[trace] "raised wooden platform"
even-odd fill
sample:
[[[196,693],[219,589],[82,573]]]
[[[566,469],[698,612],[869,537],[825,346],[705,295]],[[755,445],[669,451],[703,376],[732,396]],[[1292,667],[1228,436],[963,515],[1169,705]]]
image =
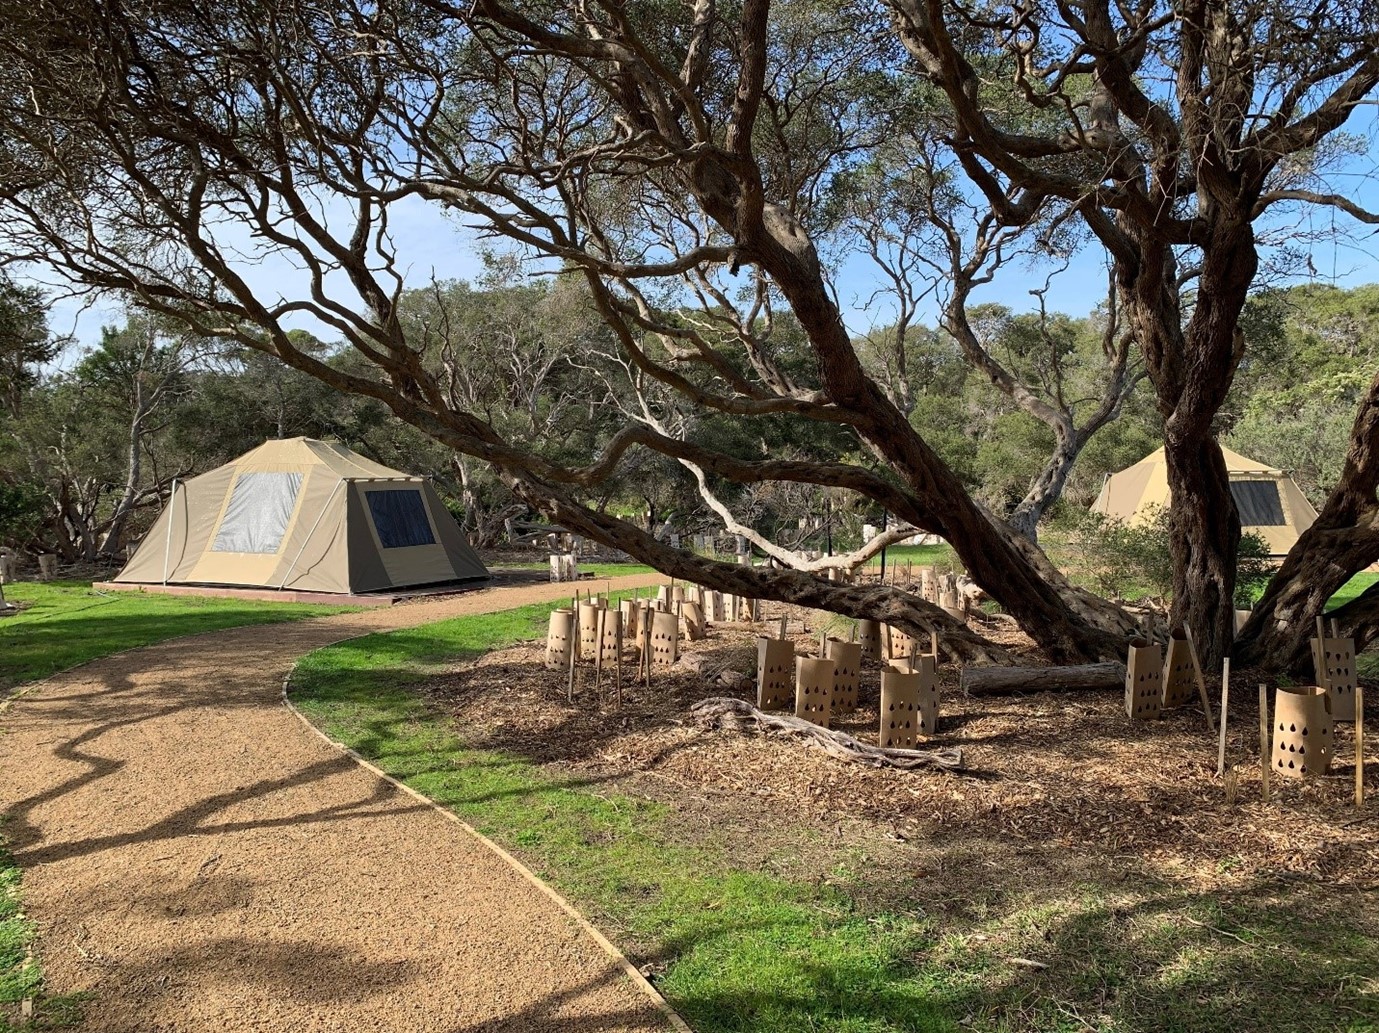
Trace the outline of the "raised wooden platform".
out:
[[[93,589],[104,591],[143,592],[163,595],[226,598],[286,603],[298,603],[337,606],[384,607],[415,598],[460,593],[485,585],[488,579],[476,579],[467,581],[371,593],[333,593],[208,585],[174,585],[102,582],[93,583]]]

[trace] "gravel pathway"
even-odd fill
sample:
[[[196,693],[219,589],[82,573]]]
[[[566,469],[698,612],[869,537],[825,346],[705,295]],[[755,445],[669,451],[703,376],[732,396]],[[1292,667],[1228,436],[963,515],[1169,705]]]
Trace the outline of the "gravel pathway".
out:
[[[0,803],[5,835],[24,873],[25,910],[36,920],[49,993],[92,991],[84,1028],[104,1032],[223,1031],[637,1031],[666,1029],[664,1017],[570,916],[467,832],[312,735],[280,702],[281,680],[299,656],[343,638],[564,597],[569,587],[541,586],[488,589],[334,617],[212,633],[135,650],[48,679],[0,712]],[[614,589],[654,584],[655,574],[614,580]]]

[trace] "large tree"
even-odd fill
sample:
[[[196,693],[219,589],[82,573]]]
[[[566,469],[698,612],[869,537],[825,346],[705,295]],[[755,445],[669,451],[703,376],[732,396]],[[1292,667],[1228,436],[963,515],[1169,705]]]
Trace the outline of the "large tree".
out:
[[[1233,552],[1239,530],[1210,426],[1237,360],[1235,321],[1255,271],[1254,223],[1271,205],[1316,199],[1297,182],[1379,73],[1370,26],[1327,3],[1310,15],[1309,46],[1288,57],[1280,43],[1303,35],[1286,4],[1262,4],[1251,32],[1219,6],[1023,5],[1007,10],[954,3],[789,2],[598,4],[393,1],[371,4],[184,0],[6,4],[0,64],[0,236],[12,255],[53,265],[83,289],[120,289],[206,333],[260,349],[340,389],[372,398],[448,447],[491,464],[513,493],[558,522],[676,574],[723,588],[940,629],[961,656],[1000,653],[904,592],[841,586],[799,571],[746,569],[695,558],[589,503],[597,488],[643,450],[691,465],[716,482],[814,484],[849,493],[951,543],[971,574],[1056,659],[1114,654],[1127,621],[1115,607],[1071,586],[1029,540],[978,503],[862,364],[844,325],[825,259],[835,245],[824,203],[838,176],[884,144],[897,119],[931,118],[1000,223],[1040,228],[1082,218],[1114,256],[1118,288],[1164,411],[1175,501],[1180,607],[1212,654],[1228,645]],[[407,265],[388,230],[395,207],[429,201],[519,249],[538,270],[581,279],[627,370],[700,412],[786,433],[793,423],[832,426],[850,444],[828,456],[744,455],[640,421],[602,440],[587,463],[571,463],[545,440],[513,441],[448,388],[443,355],[401,317]],[[245,278],[244,247],[275,252],[302,272],[277,298],[254,291]],[[360,364],[327,363],[296,345],[288,329],[308,314],[356,351]],[[804,366],[786,363],[769,330],[786,308],[809,345]],[[1000,114],[1020,105],[1040,109],[1058,128],[1012,132]],[[1179,288],[1192,280],[1196,301],[1185,314]],[[698,301],[704,320],[676,316]]]

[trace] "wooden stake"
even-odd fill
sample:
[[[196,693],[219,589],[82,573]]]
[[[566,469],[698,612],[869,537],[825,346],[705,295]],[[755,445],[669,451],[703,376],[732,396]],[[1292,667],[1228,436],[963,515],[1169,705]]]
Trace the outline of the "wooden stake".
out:
[[[646,685],[649,691],[652,683],[652,621],[648,620],[646,624],[645,633],[645,646],[644,653],[646,660]]]
[[[931,654],[934,656],[936,666],[938,661],[938,636],[936,630],[931,628],[930,635]]]
[[[857,624],[855,619],[850,631],[850,637],[849,641],[855,643],[857,640]]]
[[[786,637],[787,629],[787,622],[788,618],[783,614],[780,620],[780,625],[778,639],[783,641]]]
[[[601,693],[601,684],[603,657],[603,645],[606,628],[607,609],[601,609],[597,611],[596,626],[596,637],[595,670],[596,682],[595,689],[596,695]]]
[[[1184,625],[1184,629],[1190,649],[1199,696],[1204,712],[1210,734],[1215,732],[1213,714],[1206,688],[1203,672],[1190,628]]]
[[[615,671],[616,706],[619,711],[622,707],[622,693],[621,678],[622,674],[621,663],[623,644],[623,629],[620,611],[615,627],[616,646]]]
[[[888,662],[893,659],[892,650],[892,642],[891,629],[888,624],[883,624],[884,652],[884,660]]]
[[[572,639],[570,654],[570,662],[568,675],[567,698],[569,703],[573,704],[576,661],[579,631],[577,615],[572,624]],[[577,606],[574,613],[578,614]]]
[[[1225,776],[1225,763],[1229,690],[1230,660],[1228,656],[1223,662],[1219,740],[1217,776]]]
[[[1319,643],[1326,638],[1324,617],[1320,614],[1316,618],[1316,632]],[[1319,671],[1318,678],[1323,677]]]
[[[1331,630],[1331,638],[1339,638],[1340,634],[1338,620],[1333,617],[1330,622]]]
[[[826,657],[827,630],[821,630],[820,636],[819,655],[821,659]]]
[[[1363,807],[1364,801],[1364,731],[1363,688],[1357,681],[1355,691],[1355,804],[1357,808]]]
[[[1267,805],[1270,801],[1271,758],[1269,743],[1269,735],[1270,729],[1267,684],[1259,683],[1259,720],[1260,756],[1262,787],[1262,802]]]

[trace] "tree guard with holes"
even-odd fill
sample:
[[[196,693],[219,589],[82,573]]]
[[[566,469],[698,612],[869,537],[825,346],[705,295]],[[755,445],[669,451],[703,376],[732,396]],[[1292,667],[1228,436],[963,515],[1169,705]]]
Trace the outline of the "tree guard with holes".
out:
[[[914,637],[890,625],[886,625],[883,629],[886,646],[886,654],[885,659],[892,662],[902,659],[906,660],[917,651],[917,642]]]
[[[1184,628],[1176,628],[1171,634],[1164,663],[1162,709],[1172,709],[1190,704],[1197,695],[1196,670],[1197,666],[1192,645]]]
[[[659,667],[669,667],[674,665],[678,657],[679,625],[679,617],[674,613],[657,612],[652,616],[651,638],[652,662]]]
[[[757,707],[763,710],[789,707],[793,700],[791,676],[794,666],[794,643],[789,640],[774,639],[763,635],[757,641],[758,656],[757,675]]]
[[[698,641],[706,638],[706,627],[704,615],[700,605],[696,602],[686,601],[682,607],[682,615],[684,620],[686,636],[690,641]]]
[[[1125,706],[1128,717],[1136,721],[1157,719],[1160,715],[1163,693],[1163,656],[1158,646],[1144,639],[1135,639],[1129,644],[1125,684]]]
[[[862,648],[860,644],[848,642],[835,638],[829,638],[826,645],[826,658],[835,662],[835,677],[831,707],[832,713],[845,713],[855,710],[858,704]]]
[[[606,610],[602,619],[602,631],[598,663],[604,667],[610,667],[618,661],[622,639],[621,612],[616,610]]]
[[[881,673],[880,717],[879,744],[882,748],[913,748],[917,741],[919,730],[919,699],[922,677],[921,673],[888,666]]]
[[[1334,749],[1334,730],[1329,696],[1325,688],[1318,686],[1278,687],[1275,692],[1273,750],[1273,771],[1284,777],[1299,778],[1311,775],[1324,775],[1329,771]]]
[[[863,656],[878,662],[883,661],[882,650],[881,625],[879,621],[868,619],[858,619],[857,624],[857,630],[858,640]]]
[[[552,611],[549,617],[547,646],[545,660],[546,667],[563,671],[569,667],[571,650],[574,642],[574,614],[569,608],[560,608]]]
[[[587,601],[579,603],[578,614],[578,633],[576,658],[580,660],[591,660],[595,658],[598,642],[598,623],[601,610],[596,603]]]
[[[796,661],[796,671],[795,716],[825,728],[830,725],[832,696],[835,674],[835,663],[830,659],[798,657]]]
[[[636,641],[638,632],[640,627],[639,618],[641,611],[635,600],[620,600],[619,611],[621,618],[624,639],[628,641]]]
[[[1318,684],[1324,687],[1330,696],[1332,721],[1337,722],[1353,722],[1355,718],[1356,671],[1354,653],[1354,639],[1327,637],[1322,639],[1312,638],[1311,645],[1315,672]]]

